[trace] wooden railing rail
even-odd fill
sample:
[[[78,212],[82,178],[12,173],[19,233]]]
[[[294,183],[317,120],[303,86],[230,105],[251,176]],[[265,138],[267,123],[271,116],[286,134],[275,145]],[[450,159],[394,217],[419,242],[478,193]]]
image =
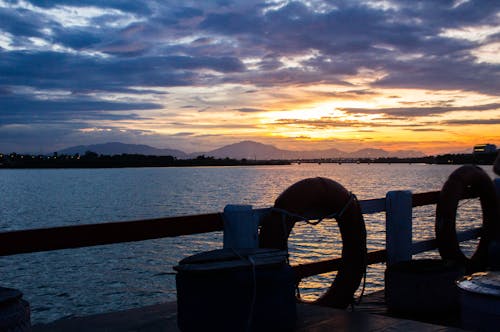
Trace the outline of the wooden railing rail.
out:
[[[93,246],[171,237],[218,231],[223,230],[223,221],[220,213],[205,214],[130,221],[101,223],[23,230],[0,232],[0,256],[45,251]]]
[[[101,245],[195,234],[217,231],[223,230],[223,221],[221,213],[172,217],[132,221],[115,222],[23,230],[0,232],[0,256],[12,255],[16,254]],[[338,270],[341,260],[340,258],[331,259],[302,264],[295,266],[298,277],[302,278],[314,275]],[[386,198],[361,200],[360,203],[363,214],[372,214],[386,211]],[[435,204],[439,196],[439,191],[412,194],[412,207]],[[437,245],[435,239],[412,243],[412,254],[435,249]],[[369,252],[367,259],[368,264],[381,263],[387,261],[387,251],[383,249]],[[480,228],[459,233],[458,236],[461,241],[470,240],[479,236]],[[253,210],[258,214],[269,213],[269,208]]]
[[[0,256],[65,249],[138,241],[203,233],[223,230],[223,222],[221,213],[212,213],[208,214],[193,215],[129,221],[111,222],[34,229],[0,232]],[[385,198],[380,198],[360,201],[363,214],[371,214],[385,211]],[[266,214],[270,208],[254,209],[257,214]]]

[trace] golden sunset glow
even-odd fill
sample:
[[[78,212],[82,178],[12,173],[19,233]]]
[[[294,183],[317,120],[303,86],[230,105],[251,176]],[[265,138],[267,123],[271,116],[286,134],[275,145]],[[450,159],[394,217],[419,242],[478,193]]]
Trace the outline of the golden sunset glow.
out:
[[[116,5],[74,7],[70,4],[39,6],[33,1],[0,1],[0,7],[14,15],[41,17],[35,22],[50,22],[19,35],[13,21],[0,24],[0,47],[5,59],[0,65],[0,100],[3,112],[0,116],[0,151],[52,150],[75,144],[117,141],[181,149],[188,152],[208,150],[244,140],[252,140],[285,149],[311,149],[334,147],[347,151],[365,148],[395,150],[418,150],[426,154],[470,151],[475,144],[490,143],[500,145],[500,65],[499,56],[500,8],[487,2],[460,1],[413,7],[408,2],[388,1],[373,3],[361,0],[350,3],[287,1],[264,2],[260,4],[236,2],[223,8],[208,1],[187,8],[168,3],[139,10]]]

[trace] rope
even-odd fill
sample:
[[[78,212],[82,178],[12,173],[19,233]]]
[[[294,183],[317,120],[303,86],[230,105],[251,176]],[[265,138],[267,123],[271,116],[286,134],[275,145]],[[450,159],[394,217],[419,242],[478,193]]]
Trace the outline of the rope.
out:
[[[256,271],[256,266],[255,262],[251,256],[250,255],[246,257],[251,264],[252,266],[252,278],[253,286],[252,299],[250,307],[248,320],[247,325],[247,331],[251,331],[252,324],[257,294],[257,290]]]
[[[255,306],[257,294],[257,290],[256,269],[256,264],[253,258],[249,255],[245,257],[240,254],[237,249],[231,248],[231,249],[235,255],[236,254],[241,260],[246,260],[250,263],[252,270],[252,285],[253,283],[252,292],[252,299],[250,305],[249,312],[247,320],[247,325],[245,331],[248,331],[247,332],[252,330],[252,325]]]
[[[339,222],[343,216],[345,212],[350,206],[354,201],[358,201],[356,195],[351,192],[350,191],[348,200],[345,204],[340,211],[327,215],[320,217],[317,221],[312,221],[308,218],[284,209],[274,207],[270,210],[281,214],[282,218],[281,217],[282,223],[284,240],[286,241],[287,234],[286,219],[287,217],[292,218],[305,222],[310,225],[317,225],[325,219],[335,219]],[[300,288],[299,287],[300,279],[296,285],[296,299],[301,300]],[[359,304],[364,293],[366,281],[366,267],[365,269],[364,280],[363,285],[362,292],[360,297],[358,303]],[[353,298],[353,304],[355,302]]]
[[[353,301],[351,305],[351,311],[354,311],[355,305],[360,305],[365,292],[367,275],[367,270],[365,265],[365,269],[363,277],[363,283],[362,287],[361,292],[358,299],[356,301],[353,297]]]
[[[289,211],[284,209],[274,207],[270,210],[279,213],[284,217],[288,217],[292,218],[297,219],[311,225],[317,225],[325,219],[337,219],[337,220],[341,219],[347,208],[349,208],[353,201],[357,200],[356,195],[351,192],[348,200],[339,212],[335,212],[331,214],[323,216],[319,218],[315,221],[311,221],[311,218],[305,217],[295,213]]]

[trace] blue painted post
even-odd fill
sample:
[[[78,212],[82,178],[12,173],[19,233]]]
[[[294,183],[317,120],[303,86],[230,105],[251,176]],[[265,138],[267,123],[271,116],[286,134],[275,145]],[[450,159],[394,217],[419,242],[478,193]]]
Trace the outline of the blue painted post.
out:
[[[227,205],[224,209],[223,215],[224,225],[223,248],[230,248],[239,249],[244,248],[258,248],[258,217],[254,212],[251,205]]]
[[[387,267],[398,262],[411,260],[412,256],[411,252],[412,250],[412,195],[411,191],[391,191],[386,194],[386,239],[387,261]]]

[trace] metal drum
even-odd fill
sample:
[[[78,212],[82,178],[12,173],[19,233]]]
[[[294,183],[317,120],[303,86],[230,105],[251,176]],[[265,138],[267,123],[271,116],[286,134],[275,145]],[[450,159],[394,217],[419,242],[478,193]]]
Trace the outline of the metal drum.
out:
[[[286,251],[271,249],[224,249],[207,252],[188,257],[173,268],[178,272],[176,276],[178,312],[178,326],[183,331],[292,331],[295,325],[296,315],[295,280],[293,270],[287,262],[287,255]]]
[[[31,331],[30,310],[28,302],[22,300],[22,294],[19,290],[15,289],[0,287],[0,331],[22,332],[27,331]]]
[[[423,259],[400,262],[388,267],[385,273],[385,282],[386,302],[389,310],[394,313],[406,316],[415,316],[430,317],[437,316],[441,317],[445,315],[457,313],[459,309],[458,292],[455,285],[455,281],[464,275],[465,271],[464,267],[447,261],[428,259]]]
[[[456,282],[460,292],[460,301],[461,307],[462,327],[466,329],[490,331],[498,331],[500,324],[500,271],[491,271],[487,272],[478,272],[464,277]]]

